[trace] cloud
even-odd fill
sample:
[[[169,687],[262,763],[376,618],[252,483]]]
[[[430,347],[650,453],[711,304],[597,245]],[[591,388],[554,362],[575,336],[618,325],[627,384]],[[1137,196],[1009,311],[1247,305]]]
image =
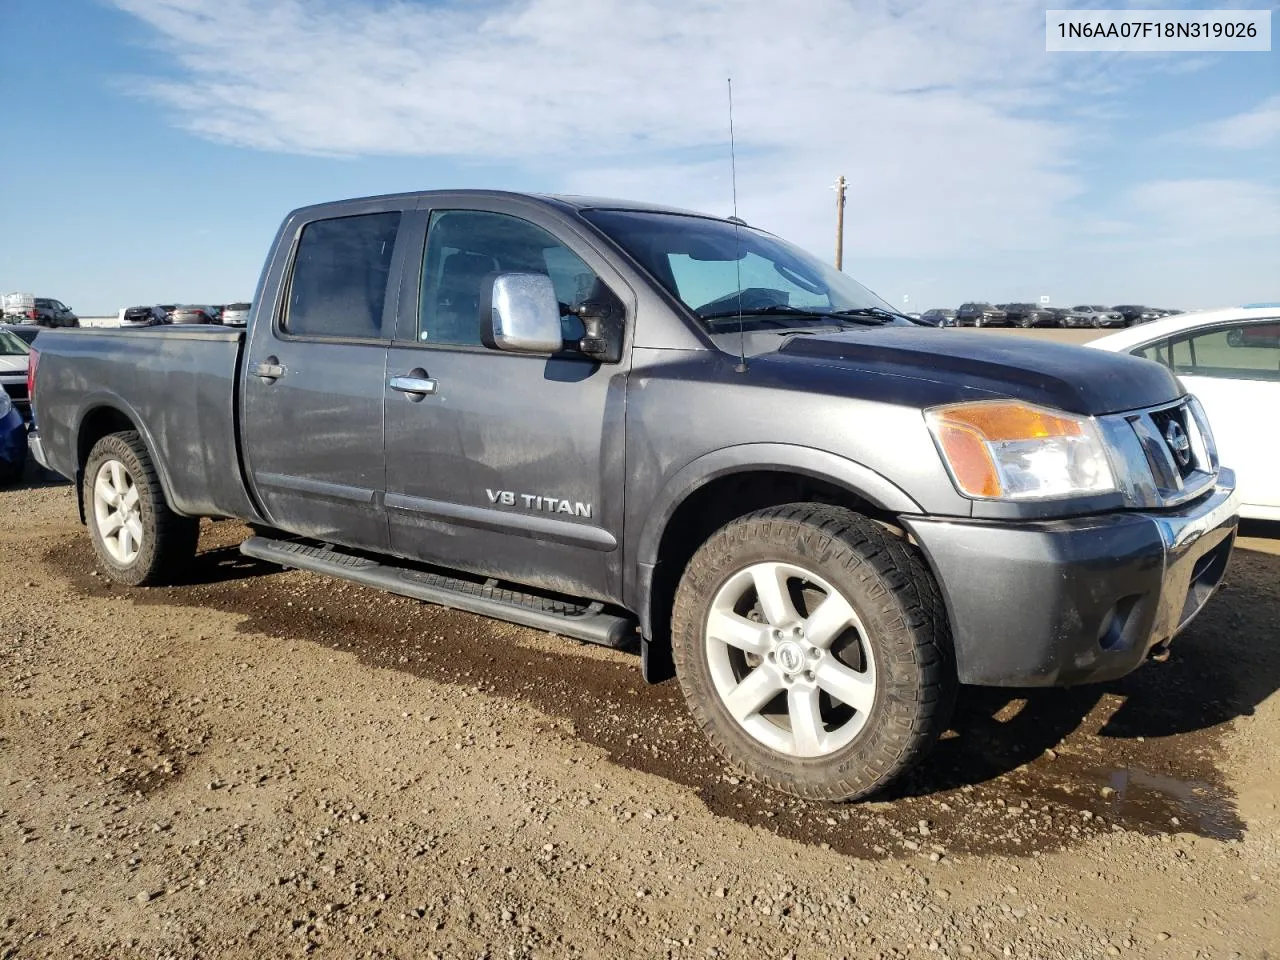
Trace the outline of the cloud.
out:
[[[1280,237],[1280,186],[1256,181],[1228,179],[1181,179],[1156,181],[1139,185],[1129,192],[1127,204],[1146,239],[1207,247],[1218,242]]]
[[[1226,118],[1203,125],[1189,132],[1188,139],[1207,146],[1223,149],[1257,149],[1280,143],[1280,93],[1263,101],[1251,109]]]
[[[887,290],[917,293],[922,260],[938,282],[925,285],[939,301],[1076,289],[1087,299],[1109,288],[1122,299],[1219,300],[1235,289],[1271,284],[1280,212],[1276,185],[1240,179],[1207,144],[1243,149],[1274,144],[1280,97],[1204,128],[1180,151],[1150,155],[1137,170],[1106,159],[1133,146],[1123,123],[1146,114],[1145,98],[1132,96],[1185,69],[1210,70],[1216,59],[1179,55],[1045,55],[1043,8],[1023,0],[962,4],[949,0],[330,0],[108,0],[137,19],[161,53],[154,74],[128,77],[129,90],[161,104],[177,125],[202,138],[255,150],[346,157],[411,157],[478,165],[540,190],[622,196],[726,214],[731,210],[725,78],[734,77],[739,210],[743,217],[825,255],[834,246],[833,182],[840,173],[850,178],[845,254],[860,276]],[[1169,267],[1179,256],[1197,262],[1194,272]]]
[[[962,254],[1048,243],[1056,209],[1082,188],[1069,167],[1070,125],[1048,118],[1063,89],[1077,92],[1091,81],[1080,61],[1043,55],[1043,11],[1018,0],[996,0],[978,7],[941,0],[797,0],[784,4],[715,0],[491,0],[478,4],[300,0],[113,0],[152,28],[174,69],[169,77],[131,78],[131,89],[165,104],[180,125],[204,138],[260,150],[354,156],[422,156],[520,165],[552,189],[618,194],[728,212],[726,77],[733,75],[743,215],[818,247],[829,245],[833,179],[842,172],[850,178],[850,250],[892,255]]]

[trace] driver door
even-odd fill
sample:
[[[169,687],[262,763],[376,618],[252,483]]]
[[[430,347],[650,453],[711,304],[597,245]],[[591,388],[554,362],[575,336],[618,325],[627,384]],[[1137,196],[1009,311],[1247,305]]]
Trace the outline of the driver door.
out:
[[[384,397],[387,512],[393,553],[569,594],[606,599],[620,595],[625,401],[629,354],[618,364],[600,364],[569,349],[546,355],[507,353],[481,345],[482,286],[504,271],[548,274],[564,307],[625,289],[609,266],[588,247],[535,222],[536,210],[467,198],[420,213],[428,226],[412,267],[405,266],[396,338],[389,349]],[[402,393],[403,376],[432,382],[431,392]],[[565,317],[565,342],[582,337],[581,322]]]

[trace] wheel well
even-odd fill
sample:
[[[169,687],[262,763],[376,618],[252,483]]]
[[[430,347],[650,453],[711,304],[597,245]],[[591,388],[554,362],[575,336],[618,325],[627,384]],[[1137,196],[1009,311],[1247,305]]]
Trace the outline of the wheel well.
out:
[[[97,442],[105,436],[119,432],[137,430],[136,426],[128,416],[115,408],[103,406],[91,410],[81,422],[77,443],[77,467],[83,469],[90,453]]]
[[[720,477],[704,485],[681,502],[666,524],[660,541],[649,601],[651,644],[660,648],[670,648],[670,615],[676,589],[688,563],[699,547],[717,530],[736,519],[758,510],[795,502],[824,503],[846,507],[881,523],[898,535],[902,535],[895,515],[878,507],[844,487],[806,475],[784,471],[749,471]]]
[[[86,522],[85,506],[83,500],[83,471],[93,447],[104,437],[115,433],[136,430],[136,426],[128,416],[114,407],[100,406],[90,411],[81,422],[77,439],[76,473],[75,484],[77,501],[81,524]]]

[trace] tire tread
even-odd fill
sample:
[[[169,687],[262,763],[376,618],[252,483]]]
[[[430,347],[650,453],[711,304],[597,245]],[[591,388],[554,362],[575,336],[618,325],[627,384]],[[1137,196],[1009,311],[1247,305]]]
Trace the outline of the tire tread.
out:
[[[912,642],[910,654],[919,678],[914,698],[886,720],[893,728],[892,735],[873,738],[872,754],[860,769],[818,784],[773,775],[766,769],[751,768],[752,775],[776,789],[808,799],[854,800],[877,792],[921,760],[949,723],[957,686],[952,645],[942,596],[929,568],[910,545],[886,532],[875,522],[844,507],[817,503],[797,503],[760,510],[737,519],[713,534],[692,558],[676,594],[672,618],[674,639],[687,629],[702,629],[696,622],[701,599],[693,591],[690,572],[743,543],[796,535],[804,528],[820,536],[817,553],[837,555],[849,576],[859,579],[873,578],[890,593]],[[696,721],[721,754],[737,765],[745,766],[732,744],[719,734],[718,719],[705,704],[696,703],[686,679],[690,665],[681,643],[675,642],[673,651],[682,686]]]

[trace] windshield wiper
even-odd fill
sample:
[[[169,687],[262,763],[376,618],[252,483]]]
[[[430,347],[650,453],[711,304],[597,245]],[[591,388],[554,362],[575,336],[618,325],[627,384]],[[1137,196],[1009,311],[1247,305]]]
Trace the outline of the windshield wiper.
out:
[[[766,307],[719,311],[704,315],[700,315],[700,319],[709,323],[725,320],[760,317],[779,317],[810,318],[820,320],[835,320],[839,322],[853,322],[866,325],[880,325],[888,321],[877,314],[868,313],[862,309],[851,311],[828,311],[800,308],[783,304],[776,304]],[[878,310],[881,308],[866,308],[870,310]]]
[[[901,319],[913,322],[911,318],[901,313],[881,307],[870,306],[870,307],[853,308],[845,310],[832,311],[830,315],[840,317],[856,317],[879,318],[881,323],[886,323],[893,319]]]

